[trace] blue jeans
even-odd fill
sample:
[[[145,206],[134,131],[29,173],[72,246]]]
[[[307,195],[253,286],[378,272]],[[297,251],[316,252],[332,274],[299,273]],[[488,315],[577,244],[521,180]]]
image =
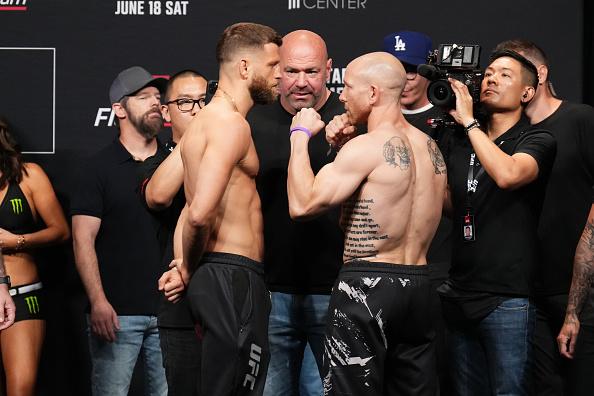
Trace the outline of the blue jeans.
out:
[[[322,366],[323,345],[326,317],[330,295],[295,295],[276,292],[271,292],[272,306],[269,321],[269,337],[271,357],[263,396],[299,396],[322,395],[323,391],[319,371]],[[309,348],[305,347],[309,344],[312,354],[308,352]]]
[[[533,337],[535,314],[535,306],[526,298],[512,298],[504,301],[488,315],[477,323],[456,326],[448,325],[447,340],[451,362],[450,367],[454,390],[454,394],[463,396],[498,395],[531,395],[530,382],[533,360]]]
[[[141,353],[144,364],[145,381],[145,394],[152,396],[165,396],[167,392],[167,387],[163,365],[156,316],[117,316],[121,327],[116,333],[116,340],[112,343],[101,340],[90,330],[89,319],[87,315],[89,345],[92,364],[92,372],[91,379],[93,396],[127,396],[131,379],[137,358]]]

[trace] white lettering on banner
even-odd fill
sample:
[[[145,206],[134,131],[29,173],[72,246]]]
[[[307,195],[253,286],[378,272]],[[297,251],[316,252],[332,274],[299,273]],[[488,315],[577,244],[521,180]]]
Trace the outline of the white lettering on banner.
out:
[[[116,1],[116,8],[115,15],[144,15],[144,0],[140,1]]]
[[[341,67],[333,67],[330,72],[327,82],[327,86],[329,90],[339,94],[343,91],[344,87],[344,75],[347,68]]]
[[[111,107],[107,107],[109,108],[99,108],[97,112],[96,118],[94,124],[95,128],[101,126],[101,121],[107,121],[107,126],[112,126],[114,125],[115,113],[113,112]]]
[[[166,4],[166,15],[187,15],[187,6],[189,2],[190,1],[168,1],[164,4]]]
[[[25,6],[27,2],[27,0],[0,0],[0,6]]]
[[[296,9],[300,9],[302,5],[306,9],[365,9],[366,7],[367,0],[288,0],[288,10]]]
[[[179,1],[181,0],[170,0],[163,2],[159,0],[152,0],[148,1],[140,0],[127,1],[119,0],[116,3],[115,15],[187,15],[189,0]],[[148,8],[144,6],[147,4]],[[0,0],[1,1],[7,1],[5,0]]]

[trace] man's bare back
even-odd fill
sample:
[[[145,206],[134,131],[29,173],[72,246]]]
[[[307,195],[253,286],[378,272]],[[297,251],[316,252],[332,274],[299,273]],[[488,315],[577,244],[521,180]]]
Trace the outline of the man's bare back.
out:
[[[441,211],[441,204],[436,197],[443,197],[446,183],[445,165],[435,142],[420,131],[405,122],[398,128],[389,126],[373,131],[354,139],[346,144],[343,150],[353,147],[361,156],[370,156],[375,163],[374,167],[359,188],[343,205],[341,224],[345,233],[345,246],[343,256],[345,262],[355,259],[406,264],[426,264],[426,252],[439,222]]]
[[[213,103],[207,107],[193,120],[180,144],[181,154],[184,165],[184,185],[187,204],[190,208],[194,199],[201,199],[203,195],[221,194],[220,188],[225,188],[217,205],[202,209],[210,211],[213,218],[205,251],[234,253],[260,262],[263,253],[262,218],[259,198],[255,186],[255,178],[258,172],[259,164],[248,124],[239,113],[229,109],[224,103]],[[219,191],[212,191],[212,187],[216,185],[213,179],[226,176],[229,168],[225,162],[235,158],[228,183],[224,186],[218,186]],[[208,170],[208,174],[200,173],[203,163]]]
[[[345,87],[339,98],[345,105],[346,113],[334,118],[326,128],[326,133],[345,136],[358,124],[367,124],[368,132],[352,139],[342,146],[333,163],[326,165],[315,176],[311,169],[307,148],[308,139],[325,126],[314,109],[302,109],[294,118],[291,127],[291,154],[288,173],[289,210],[293,218],[306,218],[315,216],[336,205],[343,205],[342,224],[345,234],[344,265],[341,269],[333,291],[329,308],[325,339],[323,375],[324,395],[353,394],[398,394],[435,395],[435,364],[432,346],[434,334],[430,317],[425,313],[431,309],[433,296],[431,292],[425,253],[439,223],[446,183],[445,166],[435,142],[406,122],[402,114],[399,101],[406,79],[405,69],[394,57],[386,53],[372,53],[357,58],[347,66],[344,79]]]

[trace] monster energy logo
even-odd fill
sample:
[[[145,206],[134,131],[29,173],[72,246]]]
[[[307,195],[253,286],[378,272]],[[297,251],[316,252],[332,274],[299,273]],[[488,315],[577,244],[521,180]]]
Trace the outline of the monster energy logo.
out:
[[[28,308],[30,314],[38,314],[40,311],[40,309],[38,301],[37,296],[30,296],[25,298]]]
[[[22,200],[20,198],[16,198],[10,200],[12,207],[12,209],[15,214],[19,214],[23,212]]]

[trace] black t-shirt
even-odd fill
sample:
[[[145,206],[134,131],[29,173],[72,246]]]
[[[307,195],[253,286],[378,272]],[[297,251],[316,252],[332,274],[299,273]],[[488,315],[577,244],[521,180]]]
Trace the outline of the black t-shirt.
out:
[[[444,117],[444,112],[441,108],[431,105],[429,107],[422,111],[417,110],[413,111],[403,109],[402,111],[405,118],[409,123],[418,129],[422,131],[432,138],[437,140],[438,136],[437,129],[432,127],[428,122],[429,119],[436,119]]]
[[[168,209],[150,212],[159,219],[161,229],[160,231],[162,251],[162,265],[163,271],[168,271],[170,262],[174,259],[173,248],[173,242],[175,230],[179,216],[185,204],[185,198],[183,185],[174,198]],[[175,303],[171,302],[160,292],[160,302],[158,314],[158,326],[168,328],[177,328],[190,329],[194,328],[194,323],[188,301],[185,294]],[[169,140],[164,145],[167,155],[156,157],[148,171],[147,177],[143,183],[143,187],[146,185],[158,167],[165,159],[168,154],[174,150],[176,144],[173,140]]]
[[[559,108],[550,116],[533,127],[549,129],[557,141],[557,154],[546,191],[538,232],[543,259],[539,267],[535,292],[540,295],[567,294],[570,288],[575,250],[587,219],[591,204],[590,196],[594,182],[594,108],[587,105],[562,102]]]
[[[542,130],[532,130],[526,118],[522,118],[516,125],[495,140],[495,144],[507,154],[524,153],[531,155],[538,162],[539,176],[534,182],[514,190],[501,190],[485,171],[479,178],[477,189],[472,198],[476,241],[465,242],[463,236],[463,217],[466,213],[467,183],[469,172],[470,156],[473,150],[469,140],[463,133],[453,133],[448,140],[446,159],[448,170],[448,180],[452,196],[453,210],[453,239],[452,266],[450,270],[450,281],[452,286],[461,290],[492,293],[502,295],[513,295],[526,296],[530,294],[533,286],[533,272],[539,262],[536,231],[544,194],[544,189],[555,154],[555,142],[552,134]],[[474,175],[479,174],[481,164],[475,163]]]
[[[95,247],[101,280],[106,297],[118,315],[156,315],[159,297],[157,282],[162,272],[160,245],[159,221],[146,210],[140,192],[140,186],[148,168],[155,157],[162,155],[163,147],[159,146],[157,154],[143,162],[136,161],[116,137],[114,142],[90,158],[83,168],[77,185],[71,196],[71,215],[85,215],[101,218],[101,224],[95,242]]]
[[[429,263],[430,279],[441,281],[446,279],[450,268],[451,248],[452,221],[443,215],[427,252],[427,262]],[[429,119],[444,118],[444,111],[438,107],[432,105],[424,111],[414,112],[403,110],[403,114],[406,120],[412,125],[434,139],[439,140],[440,136],[440,128],[434,128],[427,122]]]
[[[289,130],[293,115],[289,113],[277,102],[271,105],[254,107],[248,116],[256,149],[260,160],[260,168],[257,180],[257,188],[261,199],[264,222],[264,232],[265,248],[264,261],[266,280],[271,291],[293,294],[329,294],[342,263],[343,235],[339,227],[339,208],[335,208],[313,220],[305,222],[294,221],[289,217],[287,190],[287,170],[290,153]],[[330,151],[323,130],[309,141],[309,151],[312,168],[315,174],[326,164],[334,160],[336,152]],[[333,92],[319,112],[323,121],[328,122],[336,115],[344,113],[344,108]]]

